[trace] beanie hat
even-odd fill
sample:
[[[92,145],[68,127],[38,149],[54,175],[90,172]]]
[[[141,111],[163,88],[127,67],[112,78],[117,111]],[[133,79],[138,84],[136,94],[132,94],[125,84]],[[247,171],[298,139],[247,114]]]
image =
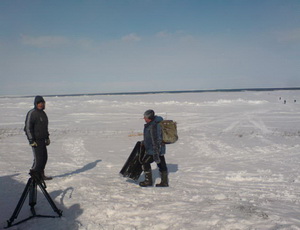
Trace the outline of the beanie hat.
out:
[[[150,110],[145,111],[144,113],[144,117],[149,119],[152,120],[153,120],[155,116],[155,112],[154,111],[150,109]]]

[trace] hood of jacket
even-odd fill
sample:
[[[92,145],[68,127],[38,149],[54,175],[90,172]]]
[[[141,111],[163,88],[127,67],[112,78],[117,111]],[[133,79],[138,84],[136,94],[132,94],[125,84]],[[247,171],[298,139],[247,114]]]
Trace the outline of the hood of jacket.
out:
[[[154,118],[151,122],[145,124],[145,127],[147,127],[154,124],[154,123],[158,123],[162,121],[164,119],[160,116],[156,116],[156,114]]]
[[[155,116],[154,121],[157,122],[157,123],[162,121],[164,119],[160,116]]]
[[[34,100],[34,107],[37,108],[37,104],[41,102],[45,103],[45,101],[43,97],[41,96],[36,96]]]

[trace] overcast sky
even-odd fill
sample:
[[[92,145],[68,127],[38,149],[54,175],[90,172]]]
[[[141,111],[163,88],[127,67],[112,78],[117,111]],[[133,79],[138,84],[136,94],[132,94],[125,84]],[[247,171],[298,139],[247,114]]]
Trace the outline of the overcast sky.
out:
[[[63,0],[0,0],[0,95],[17,95],[91,93],[174,90],[276,87],[300,87],[300,0]]]

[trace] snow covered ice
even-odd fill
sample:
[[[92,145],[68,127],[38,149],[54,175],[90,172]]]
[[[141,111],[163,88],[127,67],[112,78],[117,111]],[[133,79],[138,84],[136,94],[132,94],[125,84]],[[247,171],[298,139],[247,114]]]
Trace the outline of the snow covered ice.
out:
[[[289,91],[214,92],[198,93],[135,95],[53,97],[45,97],[51,143],[48,149],[49,157],[45,173],[54,177],[53,181],[47,181],[47,190],[59,209],[63,210],[63,217],[54,219],[34,218],[10,229],[52,230],[81,229],[91,230],[106,229],[111,230],[134,229],[209,229],[300,229],[300,174],[299,170],[300,156],[300,91]],[[5,227],[15,208],[29,177],[28,173],[34,159],[23,130],[26,113],[33,107],[33,98],[9,98],[1,97],[0,102],[0,147],[1,151],[0,172],[0,229]],[[178,122],[179,141],[167,147],[166,159],[169,169],[170,188],[142,188],[135,182],[120,176],[119,172],[137,141],[142,140],[142,133],[144,122],[142,115],[146,109],[154,109],[158,115]],[[56,215],[39,189],[36,210],[38,214]],[[31,215],[27,199],[16,222]],[[159,182],[159,175],[156,164],[152,164],[155,181]]]

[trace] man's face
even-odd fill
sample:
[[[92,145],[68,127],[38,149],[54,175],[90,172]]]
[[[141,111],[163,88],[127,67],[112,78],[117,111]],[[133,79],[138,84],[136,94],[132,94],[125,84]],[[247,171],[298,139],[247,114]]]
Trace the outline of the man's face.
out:
[[[145,117],[144,118],[145,122],[148,123],[152,121],[148,118],[146,117]]]
[[[43,102],[39,102],[37,105],[37,109],[40,110],[46,109],[45,108],[45,103]]]

